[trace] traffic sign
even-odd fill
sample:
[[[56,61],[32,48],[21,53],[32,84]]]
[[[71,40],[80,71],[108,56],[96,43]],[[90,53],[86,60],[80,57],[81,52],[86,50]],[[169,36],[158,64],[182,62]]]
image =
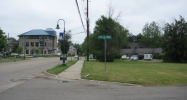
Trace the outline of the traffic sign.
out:
[[[99,34],[98,39],[110,39],[113,38],[109,35],[100,35]]]

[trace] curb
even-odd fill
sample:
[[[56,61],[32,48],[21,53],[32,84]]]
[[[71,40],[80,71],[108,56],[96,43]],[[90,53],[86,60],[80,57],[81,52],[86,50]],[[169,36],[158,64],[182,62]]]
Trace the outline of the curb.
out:
[[[46,71],[45,71],[41,73],[45,74],[43,75],[50,78],[59,78],[57,75],[51,74]]]

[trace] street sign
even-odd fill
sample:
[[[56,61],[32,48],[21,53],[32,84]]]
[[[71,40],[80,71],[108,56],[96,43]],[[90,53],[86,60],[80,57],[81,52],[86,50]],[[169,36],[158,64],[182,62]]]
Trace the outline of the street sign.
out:
[[[98,39],[110,39],[113,38],[109,35],[100,35],[99,34]]]
[[[104,41],[104,51],[105,55],[104,53],[105,57],[105,65],[104,70],[105,76],[106,78],[106,47],[107,43],[106,40],[108,40],[112,38],[110,35],[100,35],[99,34],[98,39],[103,39]]]
[[[59,34],[59,40],[64,40],[64,34],[65,33],[61,32]]]

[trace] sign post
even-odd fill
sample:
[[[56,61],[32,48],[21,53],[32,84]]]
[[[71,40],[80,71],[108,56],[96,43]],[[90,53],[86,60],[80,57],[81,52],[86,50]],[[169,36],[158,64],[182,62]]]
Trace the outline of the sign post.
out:
[[[104,41],[104,59],[105,61],[104,72],[106,78],[106,44],[107,46],[106,40],[108,40],[112,38],[110,35],[100,35],[99,34],[98,39],[103,39]]]

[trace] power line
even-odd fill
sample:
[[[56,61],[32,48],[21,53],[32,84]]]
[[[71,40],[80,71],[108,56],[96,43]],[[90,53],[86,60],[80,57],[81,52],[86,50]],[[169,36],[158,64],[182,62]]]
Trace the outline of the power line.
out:
[[[75,0],[77,7],[78,11],[82,24],[84,30],[86,33],[86,30],[84,26],[83,22],[80,11],[79,6],[77,0]]]
[[[72,34],[70,35],[76,35],[82,33],[86,33],[84,32],[81,32]]]
[[[86,11],[85,13],[86,7],[84,5],[84,0],[81,0],[81,2],[83,13],[86,20]]]

